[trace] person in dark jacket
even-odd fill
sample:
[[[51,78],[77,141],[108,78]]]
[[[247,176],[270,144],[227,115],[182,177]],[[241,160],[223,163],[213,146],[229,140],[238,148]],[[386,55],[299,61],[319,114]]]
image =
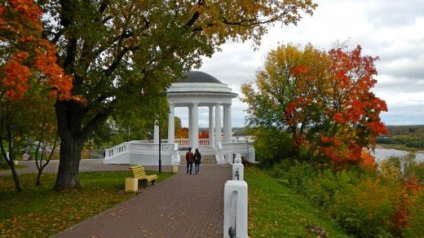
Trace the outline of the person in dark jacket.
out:
[[[192,151],[191,153],[191,148],[188,148],[188,150],[186,154],[187,170],[186,174],[190,173],[191,176],[192,173],[192,169],[194,157]]]
[[[199,174],[200,170],[201,158],[201,154],[198,149],[197,147],[195,150],[194,156],[195,170],[195,174]]]

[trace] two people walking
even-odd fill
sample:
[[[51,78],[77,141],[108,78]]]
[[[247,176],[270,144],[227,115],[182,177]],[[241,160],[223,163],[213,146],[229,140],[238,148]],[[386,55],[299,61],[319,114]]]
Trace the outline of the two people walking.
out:
[[[195,153],[194,154],[190,151],[193,149],[189,148],[186,154],[187,170],[186,174],[190,173],[190,175],[192,174],[192,170],[193,164],[194,162],[195,168],[195,174],[199,174],[200,170],[201,158],[201,154],[198,149],[198,148],[195,149]]]

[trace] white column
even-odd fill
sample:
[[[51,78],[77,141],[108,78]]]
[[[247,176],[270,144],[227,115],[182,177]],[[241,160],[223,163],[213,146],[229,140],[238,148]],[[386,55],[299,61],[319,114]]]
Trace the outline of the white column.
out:
[[[191,147],[194,149],[198,147],[199,134],[198,129],[199,131],[198,124],[198,103],[193,103],[192,109],[192,113],[191,118],[192,116],[192,125],[190,128],[190,129],[192,132],[192,142]]]
[[[225,105],[224,106],[224,142],[232,142],[232,133],[231,116],[231,104],[227,104]]]
[[[174,105],[172,104],[169,105],[170,108],[168,116],[169,116],[168,121],[168,139],[167,143],[174,143],[175,141],[175,130],[174,109]]]
[[[215,143],[216,145],[221,142],[221,106],[220,104],[216,104],[215,109]]]
[[[192,113],[192,109],[193,111],[192,105],[189,105],[188,110],[189,108],[188,123],[189,121],[188,128],[189,145],[190,147],[193,143],[193,134],[192,136],[193,127],[192,122],[193,124]]]
[[[211,105],[209,105],[209,145],[215,147],[214,132],[214,111],[212,110],[215,108]]]

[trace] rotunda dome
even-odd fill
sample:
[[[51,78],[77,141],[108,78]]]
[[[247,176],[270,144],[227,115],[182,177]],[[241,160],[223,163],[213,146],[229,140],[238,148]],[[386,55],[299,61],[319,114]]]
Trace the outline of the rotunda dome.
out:
[[[177,83],[212,83],[221,84],[223,83],[211,75],[200,71],[190,71],[188,72],[183,73],[183,78],[178,79],[174,82]]]

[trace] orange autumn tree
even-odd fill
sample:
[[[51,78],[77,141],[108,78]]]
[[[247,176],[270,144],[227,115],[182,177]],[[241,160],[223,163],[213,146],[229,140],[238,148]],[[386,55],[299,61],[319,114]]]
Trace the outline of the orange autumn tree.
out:
[[[175,138],[182,139],[188,138],[188,135],[189,129],[184,127],[182,128],[180,128],[176,130],[176,133]]]
[[[209,132],[207,131],[200,131],[199,134],[199,139],[208,139],[209,137]]]
[[[10,167],[17,191],[22,190],[13,162],[15,155],[13,146],[22,133],[24,127],[27,134],[31,128],[28,122],[24,117],[30,115],[27,109],[23,114],[22,102],[31,100],[40,97],[47,91],[51,99],[67,100],[71,99],[70,91],[72,87],[71,78],[65,74],[61,67],[57,65],[56,50],[55,46],[43,37],[43,27],[41,22],[42,12],[40,8],[31,0],[8,0],[1,3],[0,8],[0,50],[2,59],[0,62],[0,133],[1,157],[5,159]],[[33,95],[36,91],[40,95]]]
[[[330,105],[325,115],[327,119],[326,129],[320,135],[319,152],[337,165],[360,164],[366,161],[361,160],[363,148],[369,148],[374,149],[376,140],[379,135],[389,133],[380,118],[380,113],[388,110],[384,100],[377,97],[371,90],[377,82],[375,78],[377,71],[374,63],[379,57],[362,56],[362,49],[359,45],[354,49],[350,51],[344,45],[329,51],[329,55],[331,60],[331,65],[329,69],[329,85],[328,96],[326,102]]]
[[[72,87],[72,82],[70,77],[64,74],[63,69],[57,64],[56,51],[55,46],[43,37],[43,27],[41,21],[42,11],[33,0],[6,0],[0,7],[0,36],[2,60],[0,66],[0,99],[4,99],[13,100],[22,98],[25,93],[33,83],[39,83],[49,89],[50,96],[54,97],[58,96],[62,100],[67,100],[71,98],[70,91]],[[36,80],[36,82],[31,83],[31,80]]]
[[[359,46],[350,52],[344,45],[328,52],[316,49],[310,44],[301,49],[291,44],[281,46],[270,52],[263,68],[257,74],[255,84],[249,83],[242,85],[243,101],[249,105],[247,110],[249,114],[248,121],[251,127],[274,131],[274,135],[288,135],[292,138],[290,144],[291,152],[298,160],[302,156],[308,159],[314,158],[315,162],[336,166],[340,168],[352,164],[362,164],[366,167],[372,167],[372,160],[366,156],[361,156],[363,148],[374,148],[377,135],[388,132],[379,117],[381,111],[387,111],[387,107],[384,101],[374,95],[370,90],[377,82],[374,77],[377,73],[374,62],[377,58],[361,55],[361,50]],[[274,148],[282,148],[288,146],[274,146]],[[276,154],[282,154],[275,152],[270,152]]]

